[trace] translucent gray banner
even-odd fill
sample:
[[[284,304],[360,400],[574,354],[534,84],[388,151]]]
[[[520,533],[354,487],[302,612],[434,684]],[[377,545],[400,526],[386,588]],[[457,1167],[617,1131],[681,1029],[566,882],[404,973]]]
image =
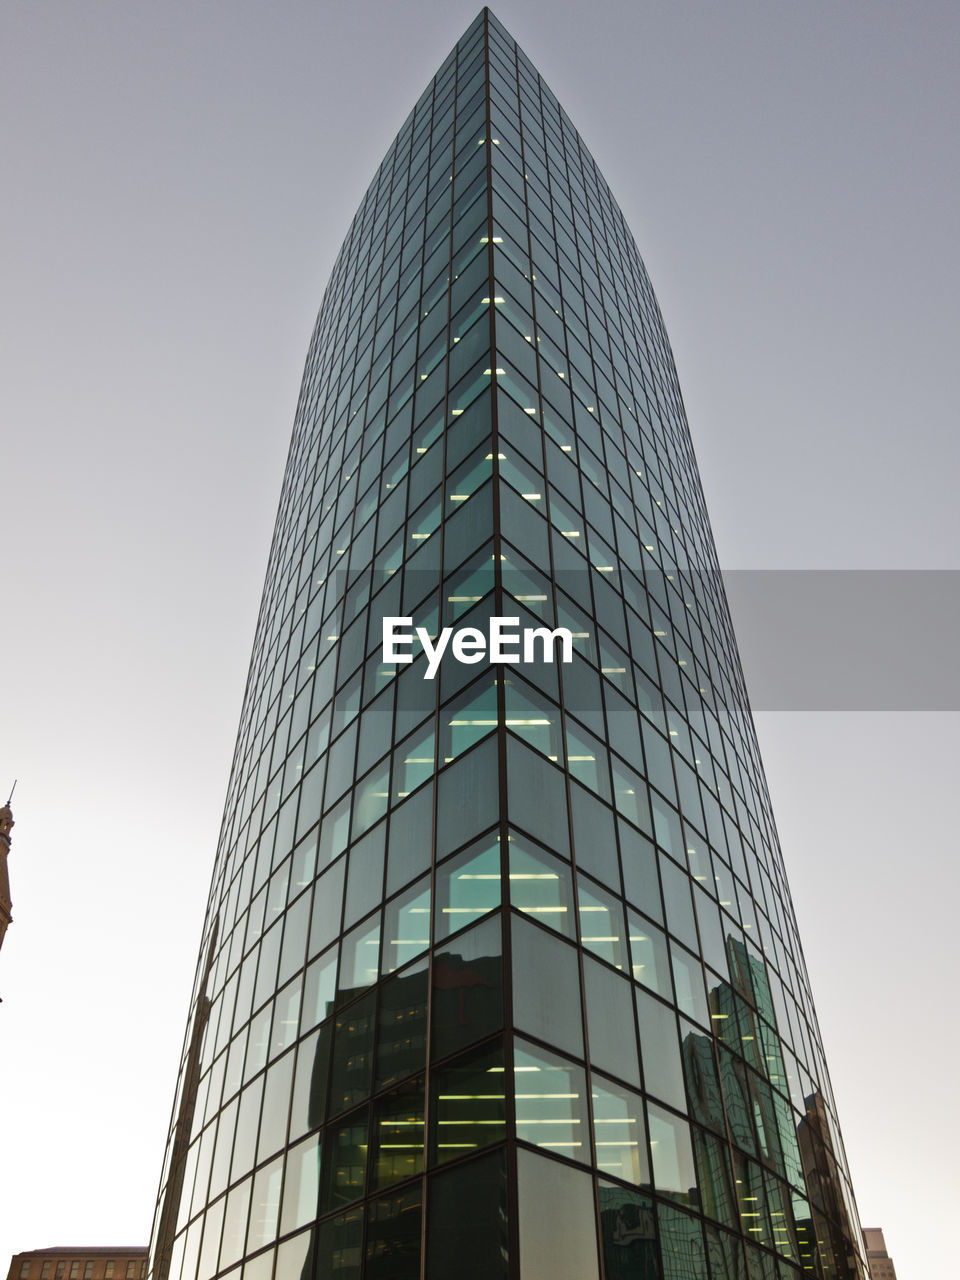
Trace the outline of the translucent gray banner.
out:
[[[960,711],[960,665],[956,654],[960,629],[960,570],[727,570],[722,576],[754,711]],[[655,636],[673,633],[668,612],[683,599],[717,600],[716,584],[691,573],[665,574],[618,565],[603,571],[563,570],[550,577],[512,554],[501,567],[504,590],[500,612],[519,615],[519,625],[569,625],[576,649],[604,668],[596,646],[592,608],[600,608],[612,630],[622,632],[624,614],[611,607],[618,593],[643,614],[650,608]],[[335,590],[346,603],[345,631],[369,600],[372,608],[364,627],[368,649],[379,642],[384,617],[405,614],[435,637],[441,627],[474,626],[485,630],[496,612],[492,555],[487,554],[446,577],[441,590],[436,570],[367,570],[350,582],[338,571]],[[577,679],[564,694],[568,704],[599,710],[599,686]],[[458,665],[446,656],[442,669],[447,685],[479,670],[471,666],[457,677],[447,668]],[[413,692],[408,681],[402,696],[419,701],[428,691]],[[555,681],[553,664],[541,674]],[[536,681],[538,674],[525,667],[524,674]],[[350,643],[364,643],[362,635],[351,636]],[[426,664],[417,646],[414,656]]]

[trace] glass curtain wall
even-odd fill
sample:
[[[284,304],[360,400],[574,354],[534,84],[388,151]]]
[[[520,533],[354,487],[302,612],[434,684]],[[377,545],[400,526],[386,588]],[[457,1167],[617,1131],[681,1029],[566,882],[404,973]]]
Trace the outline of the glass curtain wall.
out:
[[[670,349],[644,265],[605,180],[556,99],[501,25],[485,9],[445,61],[403,126],[362,202],[336,262],[309,348],[237,739],[153,1232],[153,1279],[517,1280],[781,1280],[807,1273],[840,1280],[864,1276],[855,1209],[782,861]],[[434,636],[442,626],[485,626],[493,615],[572,632],[573,660],[530,667],[447,662],[427,681],[423,654],[407,666],[382,662],[382,618],[400,615]]]

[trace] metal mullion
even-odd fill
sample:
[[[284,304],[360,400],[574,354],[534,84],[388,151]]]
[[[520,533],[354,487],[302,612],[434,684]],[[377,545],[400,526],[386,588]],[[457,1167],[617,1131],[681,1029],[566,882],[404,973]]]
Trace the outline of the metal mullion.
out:
[[[508,789],[505,696],[504,678],[501,674],[497,679],[498,818],[501,891],[501,936],[503,1017],[504,1107],[506,1142],[505,1149],[507,1214],[507,1267],[510,1280],[519,1280],[520,1254],[515,1092],[513,1078],[513,1041],[512,936],[509,903],[509,844],[507,814]],[[499,614],[503,609],[503,589],[501,559],[502,540],[499,485],[500,481],[496,349],[495,262],[492,197],[493,190],[490,65],[491,59],[488,11],[484,10],[485,105],[488,282],[491,377],[490,399],[493,494],[494,570],[494,597]],[[516,76],[516,53],[514,49],[514,72]]]

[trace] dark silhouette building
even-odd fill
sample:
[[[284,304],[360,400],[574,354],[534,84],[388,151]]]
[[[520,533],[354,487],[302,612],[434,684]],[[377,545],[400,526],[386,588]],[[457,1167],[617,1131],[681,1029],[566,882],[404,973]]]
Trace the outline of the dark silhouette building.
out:
[[[11,848],[11,833],[14,823],[11,807],[8,801],[0,810],[0,947],[2,947],[7,928],[12,921],[12,904],[9,879],[8,860]]]
[[[335,264],[308,352],[239,727],[158,1203],[152,1254],[154,1280],[264,1279],[493,1280],[785,1280],[810,1274],[864,1280],[860,1237],[787,883],[670,347],[644,265],[604,177],[551,91],[494,16],[484,9],[449,55],[398,134],[361,204]],[[490,662],[499,620],[558,635],[528,656],[519,641]],[[402,653],[383,644],[396,626],[411,638]],[[424,653],[450,643],[434,671]]]

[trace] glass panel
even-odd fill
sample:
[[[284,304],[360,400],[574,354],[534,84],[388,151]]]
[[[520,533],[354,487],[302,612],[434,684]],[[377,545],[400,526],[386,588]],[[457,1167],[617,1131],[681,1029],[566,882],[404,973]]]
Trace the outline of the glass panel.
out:
[[[513,997],[514,1026],[579,1057],[583,1055],[583,1041],[581,1025],[577,950],[560,939],[514,915],[512,919]]]
[[[343,898],[345,860],[341,860],[322,875],[315,885],[314,902],[308,953],[310,958],[327,947],[339,933]]]
[[[433,774],[435,767],[435,736],[431,723],[426,728],[410,738],[395,751],[394,780],[393,786],[396,799],[403,799]]]
[[[338,1004],[350,999],[376,982],[378,975],[380,932],[380,914],[376,913],[344,937],[341,946],[340,971],[338,985]]]
[[[252,1178],[248,1178],[238,1186],[233,1188],[227,1196],[223,1227],[223,1235],[219,1265],[221,1269],[232,1265],[239,1260],[243,1253],[252,1184]],[[112,1275],[113,1266],[106,1274]]]
[[[514,1059],[514,1079],[518,1138],[584,1163],[589,1163],[589,1135],[586,1108],[585,1074],[583,1068],[519,1039],[515,1040]]]
[[[281,1235],[313,1220],[317,1214],[319,1179],[320,1149],[319,1138],[315,1135],[287,1152],[280,1229]]]
[[[501,919],[498,914],[461,935],[435,954],[433,968],[433,1057],[439,1059],[501,1028],[503,1020]]]
[[[560,709],[517,676],[508,674],[505,678],[506,725],[524,741],[553,762],[563,764],[563,749],[560,728]]]
[[[390,800],[389,777],[389,765],[387,764],[370,773],[356,785],[356,789],[353,816],[353,838],[357,837],[370,828],[386,814]]]
[[[660,1280],[659,1256],[652,1199],[622,1187],[600,1181],[598,1188],[602,1245],[606,1280]]]
[[[266,1074],[257,1151],[256,1164],[282,1148],[286,1138],[293,1072],[294,1056],[292,1052],[272,1065]]]
[[[485,675],[464,693],[445,706],[440,712],[441,736],[441,763],[448,763],[492,731],[498,724],[496,686],[492,677]]]
[[[663,920],[656,852],[652,843],[642,834],[623,822],[618,822],[625,897],[647,915],[661,924]]]
[[[501,904],[501,886],[499,835],[493,833],[442,865],[436,870],[435,939],[439,941]]]
[[[205,1213],[203,1225],[203,1239],[200,1253],[198,1275],[212,1276],[216,1272],[225,1202],[224,1197]],[[85,1268],[85,1277],[92,1279],[92,1268],[89,1263]]]
[[[639,989],[636,996],[645,1090],[683,1111],[686,1105],[675,1015],[673,1010]]]
[[[567,756],[569,772],[589,789],[605,800],[610,801],[611,797],[609,776],[607,766],[607,752],[601,743],[581,729],[568,724],[567,735]]]
[[[597,1168],[611,1176],[638,1184],[648,1184],[650,1180],[648,1153],[644,1124],[642,1101],[639,1094],[593,1074],[591,1086],[594,1126],[595,1160]]]
[[[278,1261],[277,1279],[314,1274],[329,1277],[333,1280],[359,1280],[361,1272],[361,1248],[363,1213],[361,1206],[320,1225],[316,1231],[316,1271],[306,1265],[302,1271],[281,1271]]]
[[[312,1255],[314,1240],[314,1234],[312,1229],[284,1242],[277,1250],[276,1276],[301,1276],[305,1267],[312,1268]],[[250,1264],[246,1264],[245,1271],[250,1272]]]
[[[672,999],[672,992],[666,940],[663,932],[631,912],[628,917],[629,923],[632,974],[635,980],[668,999]]]
[[[543,1276],[555,1280],[598,1280],[596,1224],[592,1180],[589,1175],[521,1149],[518,1153],[518,1190],[521,1275],[533,1277]]]
[[[419,1280],[420,1272],[422,1193],[419,1185],[397,1195],[385,1197],[370,1203],[367,1216],[365,1280]]]
[[[726,1142],[719,1140],[713,1135],[693,1128],[694,1146],[702,1210],[705,1215],[737,1230],[741,1225],[730,1189],[729,1158]]]
[[[323,1020],[332,1012],[334,1005],[335,985],[338,956],[338,948],[334,946],[311,964],[307,969],[304,980],[304,993],[301,1020],[301,1031],[307,1031],[318,1022]]]
[[[509,735],[507,745],[508,806],[511,822],[536,834],[537,838],[564,856],[569,856],[569,833],[564,775],[543,758]]]
[[[504,1066],[502,1044],[493,1049],[487,1048],[469,1053],[434,1073],[433,1134],[432,1142],[436,1160],[441,1163],[458,1158],[470,1151],[500,1141],[505,1135]]]
[[[335,1114],[368,1096],[371,1088],[375,993],[371,993],[339,1014],[335,1022],[331,1082],[330,1111]]]
[[[584,957],[584,987],[590,1059],[592,1064],[639,1087],[640,1081],[633,1002],[633,988],[629,981],[606,969],[588,957]]]
[[[386,823],[381,823],[376,829],[354,844],[349,853],[349,864],[344,915],[344,927],[348,928],[375,907],[382,899],[382,888],[385,851]]]
[[[256,1163],[255,1157],[256,1141],[259,1122],[264,1078],[260,1077],[256,1082],[246,1087],[240,1095],[230,1181],[235,1181]]]
[[[512,906],[569,938],[574,938],[573,899],[570,867],[517,832],[511,832],[509,837],[510,845],[510,897]]]
[[[694,951],[700,951],[691,896],[690,877],[669,859],[661,857],[660,864],[666,910],[666,919],[669,930]]]
[[[679,1010],[705,1027],[710,1027],[711,1023],[703,979],[703,973],[699,960],[674,942],[671,947],[677,1002]]]
[[[348,1122],[327,1130],[325,1136],[324,1169],[324,1185],[321,1209],[326,1211],[359,1199],[363,1195],[365,1182],[368,1148],[368,1121],[366,1108]]]
[[[659,1193],[695,1207],[699,1202],[689,1128],[686,1122],[651,1103],[648,1107],[649,1132],[655,1187]]]
[[[383,1187],[421,1172],[424,1166],[424,1086],[421,1078],[378,1100],[375,1105],[373,1139],[375,1146],[373,1173],[375,1187]]]
[[[501,1150],[431,1177],[428,1193],[426,1280],[506,1280],[508,1252],[507,1234],[506,1179],[504,1156]]]
[[[382,973],[391,973],[428,948],[430,943],[430,904],[431,894],[429,876],[425,878],[386,905],[384,916],[384,935]]]
[[[578,867],[619,891],[619,872],[617,855],[614,812],[580,785],[571,782],[570,789],[571,815],[573,828],[575,853]]]
[[[439,775],[437,813],[437,860],[471,839],[498,817],[499,780],[496,739],[492,738],[459,759]]]
[[[627,963],[627,952],[623,919],[623,907],[620,901],[583,877],[578,875],[578,904],[581,940],[582,945],[618,969],[625,970]]]
[[[428,986],[427,961],[423,961],[382,984],[380,990],[379,1034],[377,1053],[377,1088],[416,1072],[422,1071],[426,1062],[427,1002]]]
[[[332,1039],[332,1023],[328,1023],[324,1028],[303,1040],[298,1047],[289,1136],[291,1141],[321,1124],[325,1116],[327,1086],[329,1078],[329,1062]]]
[[[387,893],[391,894],[429,868],[431,859],[434,799],[432,786],[427,785],[393,811],[390,817],[387,862]]]
[[[698,1220],[667,1205],[659,1205],[657,1214],[659,1226],[664,1280],[707,1280],[708,1274],[701,1226]]]

